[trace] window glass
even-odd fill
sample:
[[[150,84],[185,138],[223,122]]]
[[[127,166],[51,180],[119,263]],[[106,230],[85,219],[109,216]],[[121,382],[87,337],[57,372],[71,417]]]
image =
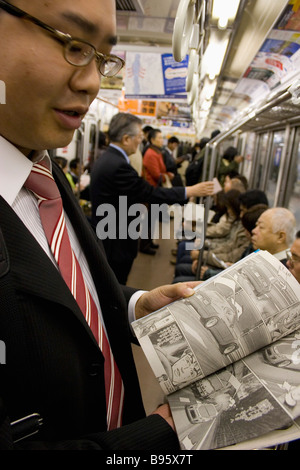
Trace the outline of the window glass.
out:
[[[284,141],[285,131],[279,131],[274,133],[274,137],[273,139],[270,159],[270,164],[267,179],[265,192],[266,192],[269,202],[270,207],[272,207],[274,203],[274,198],[275,196],[278,177],[284,146]]]
[[[267,162],[267,158],[268,138],[268,134],[264,134],[260,136],[260,137],[258,149],[258,160],[257,164],[258,164],[257,172],[255,176],[255,180],[252,185],[256,188],[261,188],[263,183],[262,179],[263,175],[263,169]]]

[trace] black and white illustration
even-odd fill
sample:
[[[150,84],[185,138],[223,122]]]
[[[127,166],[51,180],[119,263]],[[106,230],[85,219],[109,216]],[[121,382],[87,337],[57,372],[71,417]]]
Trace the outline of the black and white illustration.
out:
[[[300,434],[297,423],[300,415],[300,332],[299,328],[300,310],[300,285],[280,262],[267,252],[260,251],[251,255],[235,265],[200,285],[193,296],[178,301],[134,323],[134,330],[154,373],[169,401],[182,449],[188,450],[221,448],[276,432],[296,428],[296,433]]]
[[[183,387],[188,383],[207,376],[241,359],[275,341],[293,332],[299,324],[300,314],[300,286],[282,264],[267,252],[258,252],[220,274],[201,284],[193,296],[176,302],[145,318],[134,323],[135,333],[165,393],[170,393]]]

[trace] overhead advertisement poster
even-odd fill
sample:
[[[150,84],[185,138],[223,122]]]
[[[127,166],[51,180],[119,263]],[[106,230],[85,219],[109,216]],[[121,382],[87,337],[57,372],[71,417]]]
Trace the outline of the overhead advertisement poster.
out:
[[[127,52],[126,57],[125,96],[128,99],[160,99],[175,100],[186,99],[186,80],[188,64],[188,56],[183,62],[179,63],[175,62],[172,54],[144,53],[135,53]]]
[[[237,93],[241,93],[240,87],[244,88],[249,87],[253,90],[254,96],[247,94],[253,99],[255,96],[254,84],[261,91],[261,95],[287,81],[298,70],[300,62],[300,4],[299,0],[290,0],[290,1],[274,28],[270,33],[250,65],[243,78],[244,83],[240,83],[236,91]]]
[[[128,112],[135,115],[147,117],[151,118],[155,118],[157,113],[157,108],[155,100],[139,100],[131,99],[129,100],[122,97],[119,101],[119,112]]]
[[[296,76],[298,70],[300,65],[300,0],[290,0],[274,27],[269,33],[267,37],[246,71],[244,75],[237,85],[232,96],[236,103],[232,106],[231,120],[233,115],[251,103],[257,103],[265,99],[268,94],[282,84],[287,83]]]

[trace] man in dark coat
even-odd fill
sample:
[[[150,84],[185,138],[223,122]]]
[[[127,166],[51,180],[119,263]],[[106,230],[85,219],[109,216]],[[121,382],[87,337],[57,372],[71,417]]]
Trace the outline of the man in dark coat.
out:
[[[50,159],[46,150],[64,147],[69,143],[99,90],[100,75],[112,75],[123,66],[122,60],[108,55],[116,39],[115,0],[53,0],[49,2],[15,0],[13,4],[0,0],[0,27],[1,37],[0,78],[6,85],[6,105],[0,106],[0,332],[1,350],[5,346],[5,359],[0,366],[0,449],[46,449],[164,450],[175,451],[179,447],[168,405],[160,406],[149,418],[145,416],[131,349],[132,336],[129,316],[139,318],[190,292],[186,285],[174,290],[169,285],[145,294],[120,286],[107,262],[103,248],[84,216],[62,171]],[[63,218],[73,252],[92,299],[97,307],[97,317],[104,327],[115,362],[120,372],[124,387],[122,425],[108,430],[105,390],[104,356],[76,300],[75,292],[68,287],[47,241],[41,221],[37,197],[25,185],[36,162],[45,163],[52,173],[63,203]]]
[[[148,203],[151,211],[151,204],[183,204],[189,198],[193,196],[205,196],[213,193],[213,182],[200,183],[186,188],[182,187],[165,188],[152,186],[142,178],[138,174],[130,164],[129,155],[135,153],[142,139],[142,133],[141,120],[136,116],[125,113],[118,113],[112,119],[109,131],[110,145],[104,154],[95,162],[91,177],[92,220],[98,235],[103,241],[108,260],[120,283],[126,284],[127,278],[138,251],[138,236],[133,238],[128,230],[133,218],[128,216],[127,212],[135,204]],[[115,231],[104,233],[104,222],[116,224]],[[111,207],[113,210],[113,214],[106,213]]]

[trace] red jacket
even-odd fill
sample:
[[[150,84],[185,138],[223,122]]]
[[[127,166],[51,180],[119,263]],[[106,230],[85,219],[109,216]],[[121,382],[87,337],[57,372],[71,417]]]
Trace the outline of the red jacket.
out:
[[[165,181],[166,167],[163,160],[162,154],[152,148],[148,148],[143,158],[144,174],[145,179],[153,186],[158,186],[162,176],[162,181]]]

